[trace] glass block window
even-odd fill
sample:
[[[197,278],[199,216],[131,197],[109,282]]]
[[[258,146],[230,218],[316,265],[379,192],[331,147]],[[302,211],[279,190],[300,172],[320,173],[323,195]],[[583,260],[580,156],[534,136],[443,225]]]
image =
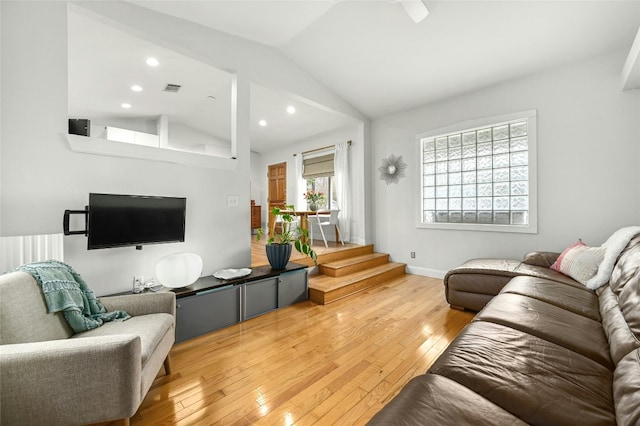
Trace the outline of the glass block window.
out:
[[[524,115],[504,121],[419,138],[422,162],[422,196],[421,223],[426,224],[462,224],[505,225],[515,227],[529,227],[531,218],[530,211],[532,191],[530,183],[531,172],[530,155],[531,138],[535,143],[535,130],[530,132],[531,124],[535,125],[535,116]]]

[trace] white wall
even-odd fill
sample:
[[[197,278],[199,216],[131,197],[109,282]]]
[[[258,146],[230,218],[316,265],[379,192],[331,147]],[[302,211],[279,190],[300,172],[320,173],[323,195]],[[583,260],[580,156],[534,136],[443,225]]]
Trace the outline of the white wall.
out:
[[[294,178],[296,170],[293,154],[332,145],[349,140],[353,141],[350,151],[351,197],[350,215],[351,219],[351,234],[350,241],[359,244],[364,244],[366,237],[365,230],[364,189],[366,178],[364,167],[364,146],[361,125],[354,125],[321,134],[296,143],[284,149],[268,153],[261,154],[256,166],[258,170],[254,173],[261,181],[260,185],[264,190],[260,202],[263,206],[267,206],[268,188],[268,182],[266,176],[269,165],[287,162],[287,204],[295,204],[295,188]],[[263,223],[267,223],[268,219],[267,209],[263,207]]]
[[[157,120],[146,118],[134,118],[112,117],[95,117],[90,119],[90,136],[93,137],[106,139],[106,127],[109,126],[145,133],[157,135]]]
[[[266,203],[267,194],[266,171],[263,167],[262,158],[261,154],[251,151],[250,182],[250,199],[255,200],[256,204],[263,206],[263,217]],[[264,220],[263,225],[264,227]]]
[[[61,232],[63,210],[83,208],[87,203],[89,192],[187,196],[187,226],[185,243],[148,246],[141,251],[128,248],[86,251],[86,238],[79,236],[65,237],[65,260],[79,271],[98,295],[131,289],[133,274],[153,277],[155,263],[162,257],[171,253],[187,251],[199,253],[204,259],[204,275],[221,268],[247,266],[250,262],[250,152],[249,148],[250,80],[255,67],[263,80],[275,79],[272,85],[283,84],[285,89],[295,93],[297,88],[312,98],[316,95],[336,109],[351,110],[348,105],[319,85],[298,68],[271,50],[255,43],[246,44],[232,37],[219,37],[219,33],[168,18],[122,2],[91,2],[91,6],[123,12],[113,14],[127,23],[151,31],[150,37],[181,48],[181,53],[188,53],[193,45],[199,58],[213,65],[220,63],[235,71],[238,92],[234,132],[237,142],[238,165],[234,171],[223,171],[142,160],[73,153],[66,143],[67,123],[67,2],[1,2],[1,66],[2,108],[0,159],[0,231],[3,236],[40,234]],[[239,195],[239,207],[226,207],[227,195]],[[286,87],[288,78],[295,87]]]
[[[66,25],[67,5],[62,2],[25,3],[2,2],[2,89],[2,235],[20,235],[61,232],[62,214],[65,209],[81,209],[87,204],[89,192],[182,196],[187,197],[187,218],[186,239],[184,243],[147,246],[141,251],[130,248],[87,251],[85,236],[70,236],[65,238],[65,260],[79,271],[98,295],[130,289],[134,273],[153,278],[155,262],[167,254],[185,251],[196,252],[204,258],[204,273],[211,273],[220,268],[244,266],[250,263],[249,208],[226,208],[226,195],[235,194],[248,201],[249,148],[246,134],[239,142],[240,152],[246,153],[232,172],[182,166],[168,163],[90,155],[71,152],[64,137],[67,131],[67,85]]]
[[[193,152],[205,153],[211,155],[226,158],[231,158],[231,144],[229,140],[223,140],[212,136],[180,123],[169,121],[168,128],[168,143],[171,148],[182,149]]]
[[[369,175],[370,165],[368,161],[370,153],[370,123],[369,119],[319,82],[276,49],[165,15],[124,2],[107,2],[83,2],[81,7],[93,13],[99,14],[99,18],[132,32],[138,36],[179,52],[220,69],[232,72],[242,71],[247,79],[259,84],[297,96],[315,106],[351,117],[361,122],[357,131],[359,143],[352,151],[356,159],[354,169],[358,173]],[[372,227],[372,211],[369,207],[371,188],[371,181],[362,176],[353,204],[359,206],[363,213],[351,227],[359,234],[357,242],[370,242]]]
[[[426,275],[438,276],[467,259],[478,257],[502,257],[521,258],[524,253],[536,249],[560,251],[579,238],[592,245],[599,245],[615,230],[623,226],[640,223],[640,176],[638,164],[640,149],[640,91],[620,91],[620,75],[626,52],[616,52],[583,62],[494,86],[461,96],[377,120],[372,123],[374,202],[374,236],[377,251],[390,252],[394,260],[408,263],[410,271]],[[420,170],[416,134],[459,122],[531,109],[537,109],[538,185],[538,235],[491,232],[420,229],[414,227],[419,203],[417,199]],[[378,179],[377,166],[391,153],[403,156],[408,163],[407,176],[397,185],[387,185]],[[410,259],[410,251],[416,251],[416,259]]]

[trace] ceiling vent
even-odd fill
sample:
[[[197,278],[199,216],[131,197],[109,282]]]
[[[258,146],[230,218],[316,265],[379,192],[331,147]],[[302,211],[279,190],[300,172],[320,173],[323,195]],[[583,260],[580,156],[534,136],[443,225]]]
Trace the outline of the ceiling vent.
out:
[[[180,90],[181,86],[182,85],[172,84],[167,84],[164,89],[165,92],[177,93]]]

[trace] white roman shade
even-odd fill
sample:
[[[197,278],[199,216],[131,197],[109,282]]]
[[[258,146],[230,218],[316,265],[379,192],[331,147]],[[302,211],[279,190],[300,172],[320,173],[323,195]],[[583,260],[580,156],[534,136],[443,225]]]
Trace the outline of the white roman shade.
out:
[[[305,179],[321,177],[334,175],[334,153],[303,159],[303,171],[302,175]]]

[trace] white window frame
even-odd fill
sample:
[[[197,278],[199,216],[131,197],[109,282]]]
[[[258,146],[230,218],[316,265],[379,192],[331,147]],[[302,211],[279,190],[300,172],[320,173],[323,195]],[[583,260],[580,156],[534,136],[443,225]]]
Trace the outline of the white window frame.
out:
[[[520,112],[460,122],[452,125],[435,129],[416,135],[417,157],[420,163],[418,181],[416,228],[501,232],[522,233],[538,233],[537,211],[537,110],[529,110]],[[528,175],[529,195],[528,225],[461,223],[437,222],[423,222],[424,203],[423,198],[423,184],[424,168],[422,148],[422,140],[428,138],[493,126],[520,119],[526,119],[528,123],[527,127],[528,141]]]

